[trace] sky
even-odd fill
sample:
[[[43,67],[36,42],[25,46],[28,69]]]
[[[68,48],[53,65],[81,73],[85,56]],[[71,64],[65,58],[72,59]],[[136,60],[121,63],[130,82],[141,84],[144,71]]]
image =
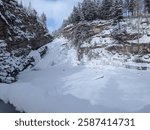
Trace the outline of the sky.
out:
[[[74,5],[77,5],[78,2],[82,2],[82,0],[18,0],[19,2],[22,1],[23,5],[28,6],[31,1],[31,3],[33,8],[37,11],[39,15],[43,13],[44,12],[46,14],[47,18],[47,25],[50,32],[54,31],[54,30],[59,28],[61,25],[63,21],[63,19],[67,19],[67,18],[70,14],[72,11]]]

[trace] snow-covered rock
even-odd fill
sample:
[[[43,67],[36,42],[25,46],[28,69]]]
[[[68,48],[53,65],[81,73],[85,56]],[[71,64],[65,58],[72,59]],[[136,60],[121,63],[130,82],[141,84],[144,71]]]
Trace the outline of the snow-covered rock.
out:
[[[140,33],[138,35],[138,19],[136,18],[125,18],[123,21],[118,24],[114,24],[112,20],[106,20],[89,22],[83,21],[85,22],[80,22],[76,25],[70,24],[72,25],[68,25],[59,33],[61,34],[72,42],[72,46],[75,46],[77,53],[77,55],[79,62],[86,64],[90,62],[98,66],[102,64],[109,64],[117,66],[121,66],[129,68],[133,66],[133,68],[138,68],[138,66],[144,68],[149,68],[150,64],[147,62],[150,58],[146,58],[148,59],[146,60],[142,57],[144,57],[150,54],[150,25],[148,21],[149,19],[144,18],[140,20],[140,26],[139,31]],[[135,64],[133,65],[130,64]]]
[[[0,83],[11,83],[17,80],[17,76],[19,72],[24,70],[25,69],[29,67],[32,67],[40,60],[44,53],[42,53],[47,51],[47,47],[45,46],[38,49],[39,50],[31,51],[29,54],[25,55],[27,56],[23,55],[19,57],[15,57],[17,56],[13,55],[13,52],[11,53],[6,50],[6,45],[7,45],[4,41],[0,41]]]
[[[42,56],[47,51],[41,50],[40,55],[37,49],[38,49],[44,45],[52,41],[52,36],[48,33],[48,29],[46,27],[38,17],[35,10],[33,9],[28,9],[19,4],[16,0],[0,0],[0,53],[0,82],[5,82],[10,83],[14,81],[16,81],[16,75],[21,71],[28,67],[32,62],[36,62],[36,60],[35,55],[31,56],[31,53],[36,52],[37,54]]]

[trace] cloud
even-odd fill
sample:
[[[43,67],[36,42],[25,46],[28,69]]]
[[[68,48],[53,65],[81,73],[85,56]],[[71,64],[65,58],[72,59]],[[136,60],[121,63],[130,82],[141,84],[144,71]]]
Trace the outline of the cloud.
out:
[[[60,27],[63,21],[63,19],[66,19],[70,14],[72,12],[73,6],[77,4],[77,3],[83,1],[81,0],[19,0],[17,1],[22,1],[23,5],[28,6],[31,1],[31,3],[33,8],[37,10],[36,11],[40,14],[39,15],[43,13],[43,11],[46,15],[48,20],[47,22],[48,28],[49,28],[51,32],[52,31]]]

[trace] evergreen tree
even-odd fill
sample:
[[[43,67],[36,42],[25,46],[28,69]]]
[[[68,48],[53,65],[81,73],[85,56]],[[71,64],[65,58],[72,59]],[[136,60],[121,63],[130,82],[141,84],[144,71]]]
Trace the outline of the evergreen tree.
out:
[[[150,0],[144,0],[145,8],[145,9],[150,15]]]
[[[121,0],[115,0],[115,2],[113,4],[113,12],[114,14],[113,15],[114,23],[118,23],[118,27],[120,30],[120,23],[123,18],[123,1]]]
[[[93,20],[97,19],[96,5],[94,1],[90,0],[84,0],[82,4],[82,10],[85,20],[89,21],[93,21]]]
[[[134,13],[136,6],[136,0],[130,0],[129,5],[129,11],[133,17]]]
[[[74,7],[73,10],[73,11],[70,17],[70,22],[74,24],[75,24],[81,21],[80,17],[80,13],[78,7]]]
[[[64,28],[65,27],[70,23],[69,20],[63,20],[63,22],[61,28]]]
[[[123,4],[125,5],[123,6],[125,13],[126,11],[126,16],[129,16],[129,8],[130,0],[125,0]]]
[[[113,17],[113,13],[112,9],[113,5],[113,0],[103,0],[102,3],[101,14],[102,12],[102,19],[103,19],[107,20],[112,18]]]
[[[28,10],[32,10],[32,6],[31,2],[29,2],[28,9]]]
[[[82,21],[86,20],[85,19],[83,12],[82,5],[81,3],[78,3],[78,6],[80,14],[80,20]]]
[[[46,17],[45,13],[42,13],[41,18],[42,23],[46,26],[47,17]]]
[[[101,14],[102,16],[101,9],[101,0],[94,0],[95,8],[97,19],[101,19]]]
[[[23,8],[23,4],[21,0],[20,3],[18,3],[21,8]]]
[[[73,43],[76,48],[78,55],[78,60],[80,61],[82,57],[82,53],[81,46],[85,40],[86,39],[90,36],[89,29],[90,31],[90,26],[89,25],[85,25],[83,26],[79,24],[78,24],[75,29],[73,33],[73,38],[72,36]]]
[[[123,18],[123,1],[121,0],[116,0],[114,3],[114,15],[115,21],[116,19],[119,23]]]

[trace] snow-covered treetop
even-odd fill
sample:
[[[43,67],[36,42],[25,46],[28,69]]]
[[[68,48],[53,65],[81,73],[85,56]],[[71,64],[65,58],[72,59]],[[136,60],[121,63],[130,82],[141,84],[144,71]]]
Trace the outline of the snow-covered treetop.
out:
[[[72,13],[71,14],[66,21],[65,19],[63,25],[64,26],[68,25],[66,24],[72,24],[70,23],[76,24],[82,21],[86,21],[101,20],[107,20],[111,19],[120,21],[123,17],[129,16],[133,16],[134,14],[134,17],[137,16],[137,10],[138,10],[142,13],[149,13],[150,15],[150,4],[149,0],[138,0],[140,1],[134,0],[83,0],[83,2],[82,3],[78,3],[78,6],[75,6]]]

